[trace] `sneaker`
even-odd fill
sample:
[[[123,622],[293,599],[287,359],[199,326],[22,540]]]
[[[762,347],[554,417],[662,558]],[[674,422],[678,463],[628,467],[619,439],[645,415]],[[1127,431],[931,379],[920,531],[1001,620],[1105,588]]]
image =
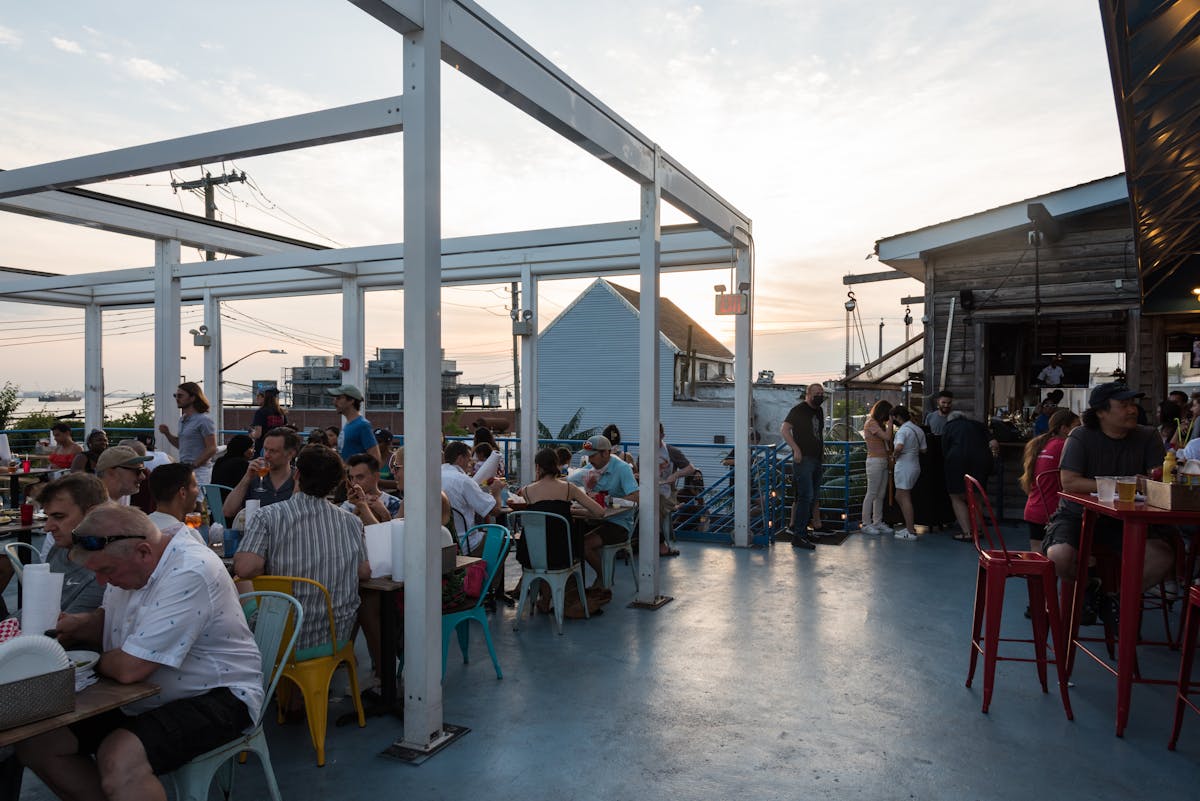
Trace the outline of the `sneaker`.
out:
[[[894,536],[896,539],[907,540],[917,540],[917,535],[911,532],[906,528],[902,527],[894,531]]]
[[[794,534],[791,543],[793,548],[800,549],[815,550],[815,544],[808,539],[799,535]]]
[[[790,527],[786,527],[777,532],[777,540],[793,540],[796,536],[795,532]]]
[[[873,524],[863,524],[860,528],[860,532],[863,534],[879,534],[880,532],[877,526]]]
[[[883,522],[875,524],[876,529],[878,534],[883,535],[893,535],[894,531],[889,525]]]

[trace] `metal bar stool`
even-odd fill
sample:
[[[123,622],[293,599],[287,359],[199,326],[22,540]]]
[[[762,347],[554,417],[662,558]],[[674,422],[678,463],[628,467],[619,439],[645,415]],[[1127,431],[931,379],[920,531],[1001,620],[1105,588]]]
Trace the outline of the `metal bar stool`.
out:
[[[1168,746],[1168,750],[1175,750],[1182,724],[1185,705],[1200,713],[1200,709],[1189,698],[1191,673],[1195,652],[1197,632],[1200,627],[1200,615],[1197,611],[1200,606],[1200,587],[1191,586],[1188,593],[1182,641],[1182,650],[1172,733]]]

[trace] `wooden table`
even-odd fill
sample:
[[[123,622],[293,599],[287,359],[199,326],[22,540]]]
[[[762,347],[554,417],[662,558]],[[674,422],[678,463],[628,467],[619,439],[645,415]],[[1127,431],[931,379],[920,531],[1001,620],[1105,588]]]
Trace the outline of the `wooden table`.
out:
[[[1138,644],[1144,561],[1148,527],[1154,525],[1189,523],[1194,524],[1200,521],[1200,513],[1193,511],[1173,511],[1150,506],[1141,502],[1101,502],[1093,495],[1059,492],[1062,498],[1080,505],[1084,511],[1079,544],[1076,582],[1062,582],[1061,598],[1062,608],[1069,611],[1068,620],[1069,644],[1067,658],[1067,675],[1071,674],[1076,649],[1081,650],[1117,677],[1117,702],[1116,735],[1122,737],[1129,718],[1132,684],[1136,682],[1176,685],[1176,679],[1147,679],[1137,675],[1136,650]],[[1081,643],[1078,633],[1095,520],[1101,515],[1121,521],[1123,525],[1119,594],[1119,616],[1117,670],[1113,670],[1102,657],[1094,653]]]
[[[395,581],[389,576],[362,580],[359,585],[360,589],[380,593],[380,627],[379,654],[383,664],[378,666],[381,679],[381,704],[371,704],[367,715],[376,716],[390,712],[398,716],[402,715],[402,707],[397,707],[396,690],[396,666],[398,650],[396,636],[396,594],[404,589],[404,581]],[[462,570],[471,564],[483,561],[478,557],[457,555],[455,570]]]
[[[74,711],[8,729],[0,730],[0,747],[9,746],[24,740],[103,713],[124,705],[158,694],[160,690],[159,686],[146,682],[122,684],[102,676],[98,682],[76,694],[76,701]]]
[[[8,473],[10,492],[9,504],[11,508],[18,508],[20,504],[20,479],[23,477],[36,477],[41,481],[48,480],[49,475],[59,470],[52,468],[32,468],[28,471],[20,471]]]

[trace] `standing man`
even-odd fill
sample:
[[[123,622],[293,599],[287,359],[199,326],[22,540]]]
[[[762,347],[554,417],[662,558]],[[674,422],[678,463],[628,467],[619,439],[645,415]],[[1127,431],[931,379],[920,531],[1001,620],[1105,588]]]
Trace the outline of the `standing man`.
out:
[[[1064,377],[1065,371],[1063,365],[1063,358],[1061,354],[1056,354],[1052,359],[1050,363],[1039,372],[1036,381],[1043,386],[1048,387],[1057,387],[1061,385]]]
[[[370,423],[360,412],[364,394],[355,386],[347,384],[325,390],[334,397],[334,407],[347,420],[337,438],[338,450],[343,461],[348,461],[350,457],[360,453],[367,453],[380,463],[380,451]]]
[[[822,535],[818,495],[822,476],[824,419],[822,406],[825,398],[824,387],[816,382],[807,388],[804,401],[794,406],[789,412],[781,427],[781,435],[791,449],[793,456],[792,470],[794,499],[789,524],[780,534],[790,535],[793,548],[815,549],[814,539],[807,536],[804,529],[811,517],[813,537]]]
[[[953,406],[953,393],[947,390],[941,390],[935,398],[936,408],[927,414],[925,424],[930,430],[933,435],[940,437],[943,433]]]
[[[659,518],[660,526],[660,556],[677,556],[680,552],[672,546],[674,539],[672,521],[673,514],[678,505],[678,479],[690,477],[698,471],[680,449],[665,442],[665,429],[660,421],[659,430],[659,439],[657,456],[660,502]]]
[[[269,431],[263,439],[263,455],[249,462],[245,474],[225,499],[222,507],[226,520],[234,520],[247,499],[258,500],[262,507],[286,500],[293,495],[295,484],[295,475],[292,464],[300,449],[301,444],[299,436],[289,428],[278,428]],[[259,479],[257,471],[265,467],[269,471],[267,476]]]
[[[95,672],[121,683],[151,682],[161,689],[157,695],[24,741],[18,747],[18,755],[59,798],[166,799],[166,791],[156,776],[173,771],[196,756],[231,741],[250,728],[263,703],[262,658],[239,603],[236,589],[219,557],[190,537],[166,537],[140,510],[104,504],[91,510],[75,530],[73,554],[107,586],[101,608],[89,613],[61,615],[57,624],[60,639],[103,652]]]
[[[207,414],[210,405],[201,388],[194,382],[185,382],[178,387],[174,397],[181,413],[178,436],[172,434],[165,423],[158,429],[179,452],[179,462],[192,465],[195,470],[197,482],[201,484],[210,483],[213,458],[217,451],[215,421]]]
[[[144,474],[144,466],[150,457],[140,455],[131,448],[118,445],[106,449],[100,456],[96,464],[96,474],[106,487],[110,499],[123,505],[129,505],[129,497],[139,491]]]

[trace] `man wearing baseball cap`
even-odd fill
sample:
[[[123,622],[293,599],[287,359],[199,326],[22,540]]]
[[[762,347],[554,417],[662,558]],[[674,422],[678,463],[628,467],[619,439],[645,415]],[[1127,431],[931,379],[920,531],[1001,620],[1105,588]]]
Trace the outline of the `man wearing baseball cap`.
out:
[[[1147,474],[1155,467],[1161,465],[1165,454],[1163,443],[1154,428],[1138,424],[1139,400],[1144,394],[1130,389],[1122,383],[1112,382],[1094,386],[1089,398],[1089,407],[1082,415],[1082,425],[1074,429],[1068,437],[1061,456],[1061,483],[1064,491],[1076,493],[1096,493],[1096,476],[1122,476]],[[1042,551],[1055,563],[1058,576],[1073,580],[1076,576],[1079,537],[1082,520],[1082,506],[1062,499],[1047,525]],[[1166,526],[1151,526],[1148,535],[1143,576],[1145,587],[1153,586],[1173,568],[1174,552],[1168,540],[1174,529]],[[1095,524],[1094,543],[1120,554],[1122,529],[1121,522],[1101,515]]]
[[[346,421],[338,437],[338,449],[343,462],[360,453],[367,453],[380,462],[380,452],[370,423],[360,412],[364,397],[360,389],[353,385],[346,384],[325,390],[334,397],[334,407]]]
[[[611,442],[604,435],[596,435],[584,442],[583,449],[591,469],[575,472],[567,480],[580,484],[589,494],[604,492],[610,497],[626,499],[637,503],[639,499],[639,487],[631,466],[620,458],[613,458]],[[599,586],[601,581],[601,547],[625,542],[634,529],[634,509],[630,508],[625,511],[607,518],[586,533],[584,544],[585,548],[584,559],[593,569],[596,576],[595,586]]]
[[[138,492],[142,479],[145,474],[145,464],[151,457],[141,455],[128,446],[118,445],[106,449],[99,457],[96,464],[96,474],[105,485],[110,499],[124,505],[129,505],[129,496]]]

